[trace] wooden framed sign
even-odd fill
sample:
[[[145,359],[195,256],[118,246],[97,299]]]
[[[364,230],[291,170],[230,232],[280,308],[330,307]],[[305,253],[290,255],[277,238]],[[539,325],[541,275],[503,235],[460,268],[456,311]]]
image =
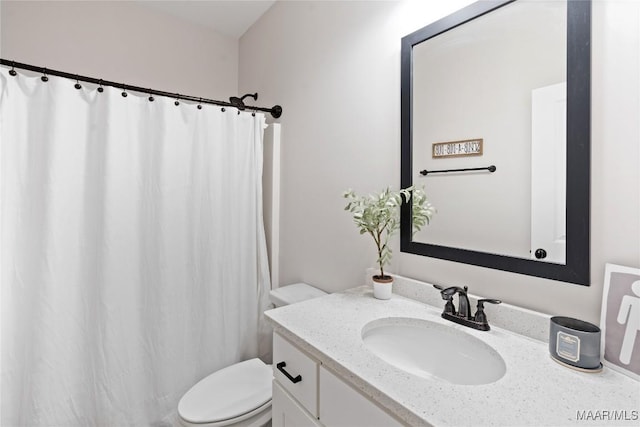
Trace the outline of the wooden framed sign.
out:
[[[483,139],[479,139],[463,140],[459,141],[432,143],[432,158],[460,157],[463,156],[474,156],[483,154]]]

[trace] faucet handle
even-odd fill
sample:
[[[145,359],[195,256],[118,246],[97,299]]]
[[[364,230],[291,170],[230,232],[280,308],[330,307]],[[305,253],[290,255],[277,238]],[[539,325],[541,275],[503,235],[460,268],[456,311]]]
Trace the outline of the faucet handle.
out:
[[[503,301],[495,299],[481,299],[477,301],[477,310],[474,316],[473,321],[488,324],[487,321],[486,315],[484,311],[484,303],[500,304]]]
[[[501,300],[493,299],[482,299],[478,300],[478,305],[482,308],[484,303],[487,302],[487,303],[498,304],[502,303],[502,301]]]
[[[433,287],[440,291],[442,299],[447,301],[444,308],[444,313],[452,314],[456,313],[455,307],[453,303],[453,297],[456,292],[450,292],[453,288],[448,288],[446,289],[439,285],[433,284]]]

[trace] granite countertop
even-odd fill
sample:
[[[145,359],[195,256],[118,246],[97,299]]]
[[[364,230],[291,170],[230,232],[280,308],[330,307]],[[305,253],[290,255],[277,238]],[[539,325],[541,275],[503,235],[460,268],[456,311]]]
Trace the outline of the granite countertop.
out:
[[[442,309],[394,294],[391,300],[375,300],[368,285],[271,310],[265,313],[274,329],[317,359],[357,389],[409,425],[460,426],[521,426],[600,425],[637,425],[640,408],[640,383],[605,367],[600,373],[585,373],[570,369],[551,359],[546,343],[494,326],[489,332],[477,331],[445,320],[439,317]],[[361,337],[363,327],[371,321],[390,317],[424,319],[458,329],[480,339],[495,349],[503,358],[507,367],[505,375],[496,382],[483,385],[456,385],[437,378],[427,379],[412,375],[383,361],[365,347]]]

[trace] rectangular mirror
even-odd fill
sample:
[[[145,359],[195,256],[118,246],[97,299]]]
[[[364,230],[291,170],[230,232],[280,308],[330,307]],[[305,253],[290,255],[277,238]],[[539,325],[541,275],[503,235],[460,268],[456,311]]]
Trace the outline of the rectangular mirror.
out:
[[[479,1],[402,39],[402,187],[422,184],[438,211],[429,226],[412,236],[409,206],[402,207],[401,251],[585,285],[589,285],[590,53],[590,1],[529,1]]]

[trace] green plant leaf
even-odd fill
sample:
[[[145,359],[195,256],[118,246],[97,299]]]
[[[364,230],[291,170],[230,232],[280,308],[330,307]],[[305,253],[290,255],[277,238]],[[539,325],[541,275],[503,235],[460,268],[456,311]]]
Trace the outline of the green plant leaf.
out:
[[[389,186],[376,194],[360,196],[351,189],[346,190],[343,195],[348,201],[344,209],[352,214],[353,219],[361,234],[371,234],[378,251],[378,262],[382,276],[384,272],[384,268],[391,260],[392,252],[388,245],[389,239],[395,235],[400,226],[399,212],[403,203],[408,203],[412,200],[411,208],[412,216],[412,233],[416,232],[429,223],[436,211],[427,198],[423,188],[416,188],[412,186],[398,191],[392,191]]]

